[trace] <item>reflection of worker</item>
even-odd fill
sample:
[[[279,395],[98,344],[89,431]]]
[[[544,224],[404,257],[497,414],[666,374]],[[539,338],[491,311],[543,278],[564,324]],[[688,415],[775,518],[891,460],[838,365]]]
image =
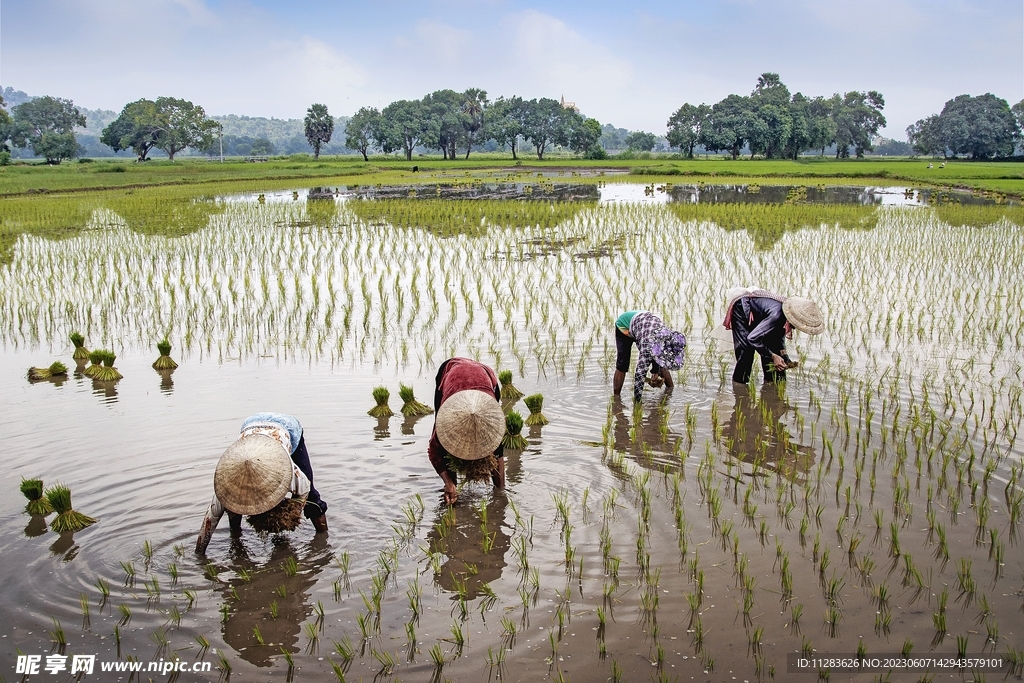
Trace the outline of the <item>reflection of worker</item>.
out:
[[[497,493],[485,504],[486,524],[479,505],[467,505],[460,507],[454,524],[442,537],[443,520],[448,509],[442,507],[439,511],[435,523],[428,532],[427,537],[431,552],[440,552],[447,558],[433,578],[435,583],[446,591],[455,592],[459,590],[458,583],[465,581],[466,599],[471,600],[478,596],[483,585],[499,579],[506,564],[505,557],[511,543],[510,538],[504,530],[504,521],[507,499],[504,494]],[[484,533],[488,534],[488,551],[484,550]]]
[[[793,409],[787,401],[781,385],[767,384],[756,398],[748,385],[733,385],[735,401],[731,414],[723,425],[722,434],[723,442],[729,445],[730,454],[738,460],[751,462],[760,456],[764,464],[784,473],[787,478],[796,478],[798,474],[809,472],[814,459],[814,449],[792,441],[792,437],[783,424],[784,416]]]
[[[273,413],[258,413],[244,420],[239,438],[224,452],[218,462],[214,477],[215,496],[205,517],[196,544],[196,552],[204,553],[224,512],[228,513],[232,536],[241,534],[241,515],[258,515],[269,511],[288,498],[305,498],[303,513],[312,522],[318,534],[327,531],[326,504],[313,486],[313,475],[300,423],[292,416]]]
[[[298,653],[301,625],[312,613],[311,595],[319,574],[334,558],[325,536],[317,535],[312,540],[304,557],[298,557],[296,551],[284,537],[274,543],[267,560],[259,566],[249,557],[241,543],[233,543],[230,568],[237,576],[224,582],[221,592],[227,615],[222,626],[224,642],[235,650],[242,659],[258,667],[272,667],[281,651]],[[293,557],[297,571],[291,573],[286,564]],[[261,646],[253,630],[255,626],[266,645]]]
[[[629,367],[632,345],[636,343],[639,353],[634,379],[633,393],[635,402],[641,400],[643,387],[649,367],[652,374],[651,386],[659,386],[663,382],[666,388],[666,393],[670,393],[674,385],[670,370],[678,370],[683,364],[686,344],[685,335],[668,328],[660,318],[648,311],[626,311],[615,320],[616,368],[613,380],[613,393],[619,396]]]
[[[505,433],[505,419],[499,403],[500,389],[496,374],[490,367],[466,358],[451,358],[440,364],[435,380],[434,406],[436,415],[434,429],[428,444],[428,458],[444,482],[444,498],[449,505],[457,500],[457,476],[447,458],[469,461],[483,460],[493,453],[497,463],[491,477],[495,487],[504,488],[505,472],[501,440]]]
[[[823,317],[817,305],[812,301],[799,297],[785,297],[761,289],[751,288],[732,288],[727,293],[728,304],[723,326],[731,331],[737,363],[732,380],[745,385],[750,380],[755,352],[761,357],[765,381],[785,381],[785,371],[797,365],[789,360],[785,348],[785,341],[792,338],[792,328],[813,335],[820,334],[824,329]]]

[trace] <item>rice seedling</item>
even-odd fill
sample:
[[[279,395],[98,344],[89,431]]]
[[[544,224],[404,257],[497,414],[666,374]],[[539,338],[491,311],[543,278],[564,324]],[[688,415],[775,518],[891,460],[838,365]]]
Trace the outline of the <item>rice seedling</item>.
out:
[[[56,484],[45,491],[46,498],[57,515],[50,524],[51,529],[58,533],[74,532],[85,528],[99,521],[72,509],[70,488],[62,484]]]
[[[156,370],[173,370],[179,366],[170,356],[172,346],[166,337],[156,344],[159,355],[158,359],[151,366]]]
[[[68,372],[67,366],[63,363],[59,361],[55,361],[45,368],[33,367],[29,367],[27,374],[28,381],[42,381],[57,377],[66,377]]]
[[[130,621],[132,617],[132,612],[130,608],[127,604],[123,603],[118,605],[117,609],[121,616],[121,620],[117,623],[122,626],[127,625]]]
[[[527,440],[520,434],[523,426],[523,418],[517,411],[511,410],[506,415],[506,432],[502,440],[502,445],[509,450],[524,450],[528,445]]]
[[[839,632],[838,623],[842,616],[840,611],[834,607],[828,607],[825,612],[825,624],[827,633],[830,638],[839,638]]]
[[[97,350],[90,353],[90,359],[94,363],[86,370],[86,375],[98,381],[111,382],[117,381],[123,378],[123,375],[113,366],[117,356],[111,351],[107,350]],[[103,364],[99,366],[94,359],[96,355]]]
[[[513,376],[511,370],[503,370],[498,373],[499,382],[501,386],[500,391],[500,397],[503,403],[513,404],[523,397],[524,393],[517,388],[513,383]]]
[[[526,418],[525,423],[530,426],[540,426],[547,425],[550,421],[542,414],[543,402],[543,397],[540,393],[527,396],[523,399],[530,412],[529,416]]]
[[[384,386],[379,386],[374,388],[372,392],[376,405],[368,411],[369,416],[380,418],[386,418],[395,415],[388,405],[390,395],[390,391]]]
[[[82,363],[89,359],[89,352],[85,347],[85,337],[76,331],[75,331],[70,334],[70,340],[74,347],[74,351],[71,357],[78,363]]]
[[[400,383],[399,388],[399,395],[403,402],[401,410],[402,415],[407,416],[412,416],[425,415],[433,413],[433,409],[415,399],[413,386]]]
[[[28,500],[26,510],[29,514],[46,516],[54,511],[54,510],[48,498],[44,496],[44,485],[42,479],[25,479],[23,478],[20,485],[20,490]]]

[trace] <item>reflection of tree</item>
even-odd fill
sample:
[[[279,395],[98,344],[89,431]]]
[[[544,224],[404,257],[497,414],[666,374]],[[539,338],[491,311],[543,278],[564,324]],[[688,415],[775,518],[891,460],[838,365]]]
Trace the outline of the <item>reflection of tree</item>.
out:
[[[428,533],[430,552],[442,554],[447,557],[434,577],[434,582],[444,590],[458,593],[461,582],[465,581],[466,599],[471,600],[477,597],[483,585],[499,579],[506,564],[505,555],[510,546],[510,538],[503,528],[507,498],[503,491],[496,491],[483,501],[483,509],[480,504],[471,504],[464,492],[457,505],[450,508],[439,506],[435,523]],[[485,533],[488,547],[485,553]]]
[[[670,410],[665,402],[661,402],[646,412],[641,404],[635,404],[632,412],[627,414],[622,400],[617,395],[613,400],[614,427],[612,433],[614,450],[631,455],[640,466],[658,471],[677,470],[681,467],[680,455],[685,453],[686,444],[685,437],[673,432],[669,425]]]
[[[810,447],[796,443],[782,420],[787,413],[795,410],[786,402],[785,385],[766,383],[759,397],[754,395],[749,385],[732,384],[736,395],[732,413],[722,427],[721,440],[733,457],[746,463],[754,463],[780,472],[789,479],[798,479],[809,471],[814,461],[814,450]]]
[[[223,212],[226,205],[210,197],[187,195],[170,195],[165,191],[149,191],[129,192],[107,201],[107,207],[123,219],[130,229],[144,235],[158,235],[168,237],[181,237],[206,228],[212,216]]]
[[[317,534],[311,542],[305,558],[298,558],[286,536],[273,536],[273,547],[269,559],[261,566],[251,560],[241,542],[233,541],[231,562],[228,568],[238,575],[224,584],[221,593],[229,614],[223,624],[224,642],[237,651],[240,657],[258,667],[272,666],[272,658],[280,653],[282,648],[293,653],[298,651],[298,638],[302,624],[312,612],[311,591],[318,575],[332,559],[325,536]],[[260,645],[253,630],[258,628],[265,644]],[[290,561],[294,561],[294,574],[289,571]]]

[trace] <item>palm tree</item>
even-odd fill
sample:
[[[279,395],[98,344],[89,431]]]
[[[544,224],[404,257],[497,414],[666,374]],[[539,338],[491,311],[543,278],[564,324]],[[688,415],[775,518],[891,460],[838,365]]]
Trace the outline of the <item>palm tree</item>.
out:
[[[464,92],[464,102],[460,111],[464,115],[463,126],[466,132],[467,149],[465,158],[468,159],[476,135],[483,126],[485,112],[489,105],[486,91],[478,88],[471,88]]]

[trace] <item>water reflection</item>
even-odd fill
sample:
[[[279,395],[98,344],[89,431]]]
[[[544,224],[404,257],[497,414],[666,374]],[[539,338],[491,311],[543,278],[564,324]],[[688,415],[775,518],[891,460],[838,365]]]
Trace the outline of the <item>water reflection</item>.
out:
[[[95,395],[103,397],[105,403],[116,403],[118,394],[117,387],[117,381],[106,381],[92,379],[92,390]]]
[[[29,523],[25,526],[24,533],[25,536],[31,538],[37,537],[43,535],[48,532],[48,527],[45,516],[37,514],[31,514]]]
[[[632,410],[627,412],[623,401],[618,396],[614,396],[612,405],[614,423],[612,434],[614,450],[631,455],[638,464],[646,468],[659,471],[678,471],[681,466],[681,456],[685,456],[687,443],[686,437],[673,431],[669,423],[670,415],[668,404],[662,401],[649,409],[645,409],[643,404],[634,404]]]
[[[788,479],[802,481],[813,465],[816,456],[813,448],[796,442],[783,420],[788,413],[797,411],[789,403],[785,394],[785,384],[765,383],[759,395],[755,395],[750,386],[733,383],[735,398],[733,408],[721,431],[721,442],[733,458],[748,463],[756,463],[760,466],[779,472]]]
[[[510,538],[503,525],[508,500],[504,491],[498,490],[474,504],[464,495],[454,507],[439,506],[433,526],[427,536],[431,553],[442,553],[446,558],[434,576],[434,583],[444,590],[457,594],[464,589],[465,600],[473,600],[484,591],[483,586],[499,579],[506,564],[505,555],[510,546]]]
[[[379,441],[387,439],[391,437],[390,428],[390,417],[378,417],[376,425],[373,430],[374,434],[374,441]]]
[[[76,558],[80,548],[74,541],[74,532],[65,532],[60,534],[57,540],[49,546],[49,550],[53,556],[60,556],[62,561],[66,563],[70,562]]]
[[[291,653],[298,652],[299,635],[302,625],[313,612],[311,593],[318,576],[332,558],[324,535],[315,535],[301,558],[292,546],[287,536],[273,536],[271,555],[263,564],[252,560],[241,539],[232,542],[229,565],[220,571],[231,570],[237,576],[222,585],[221,594],[228,615],[222,627],[224,642],[237,651],[241,658],[259,668],[273,665],[273,658],[281,654],[282,649]],[[254,628],[258,628],[264,644],[259,643]]]
[[[425,416],[421,415],[411,415],[409,416],[405,416],[401,427],[401,434],[403,435],[410,436],[415,434],[414,428],[417,422]]]
[[[164,370],[156,370],[157,374],[161,377],[160,387],[161,393],[172,394],[174,385],[173,376],[174,369],[166,369]]]

